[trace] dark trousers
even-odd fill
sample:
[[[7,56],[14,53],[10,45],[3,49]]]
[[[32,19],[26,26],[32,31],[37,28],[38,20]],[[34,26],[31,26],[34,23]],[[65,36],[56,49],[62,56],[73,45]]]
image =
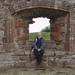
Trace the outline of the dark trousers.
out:
[[[37,51],[39,50],[34,50],[34,54],[36,57],[37,63],[40,64],[41,62],[44,51],[45,50]]]

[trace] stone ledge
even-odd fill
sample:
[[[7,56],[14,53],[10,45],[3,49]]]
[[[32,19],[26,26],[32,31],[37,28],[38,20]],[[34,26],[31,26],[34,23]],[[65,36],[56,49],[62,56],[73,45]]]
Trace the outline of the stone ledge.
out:
[[[36,60],[34,60],[31,62],[26,64],[27,67],[30,68],[46,68],[47,66],[47,62],[43,62],[39,65],[37,65]]]
[[[12,51],[11,56],[22,56],[26,54],[22,51],[18,51],[20,52],[13,52]]]

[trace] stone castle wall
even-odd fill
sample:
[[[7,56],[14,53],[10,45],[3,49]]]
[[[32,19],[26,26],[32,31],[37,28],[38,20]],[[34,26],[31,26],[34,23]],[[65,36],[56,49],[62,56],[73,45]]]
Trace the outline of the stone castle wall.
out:
[[[35,63],[35,58],[32,52],[30,52],[30,47],[31,49],[32,42],[27,42],[25,41],[29,40],[29,24],[34,23],[32,20],[33,18],[42,17],[46,17],[50,19],[51,29],[51,40],[53,41],[47,41],[46,50],[46,51],[43,58],[43,63],[39,66],[42,67],[56,66],[65,67],[75,67],[75,63],[74,65],[75,59],[74,61],[75,57],[74,55],[75,49],[75,32],[74,28],[75,28],[74,24],[75,24],[74,20],[75,18],[75,1],[73,0],[0,0],[0,68],[19,68],[38,67]]]

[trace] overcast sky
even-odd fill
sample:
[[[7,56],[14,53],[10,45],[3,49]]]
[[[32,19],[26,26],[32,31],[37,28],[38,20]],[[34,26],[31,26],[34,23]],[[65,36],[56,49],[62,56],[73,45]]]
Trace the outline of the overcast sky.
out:
[[[29,30],[30,34],[32,32],[39,32],[44,28],[50,25],[49,20],[50,19],[44,18],[35,18],[32,20],[36,22],[34,23],[29,25]]]

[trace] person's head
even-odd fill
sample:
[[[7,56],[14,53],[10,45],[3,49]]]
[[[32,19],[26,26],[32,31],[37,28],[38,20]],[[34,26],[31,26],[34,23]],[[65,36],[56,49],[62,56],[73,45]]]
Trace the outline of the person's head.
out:
[[[38,36],[40,39],[42,36],[42,35],[39,31]]]

